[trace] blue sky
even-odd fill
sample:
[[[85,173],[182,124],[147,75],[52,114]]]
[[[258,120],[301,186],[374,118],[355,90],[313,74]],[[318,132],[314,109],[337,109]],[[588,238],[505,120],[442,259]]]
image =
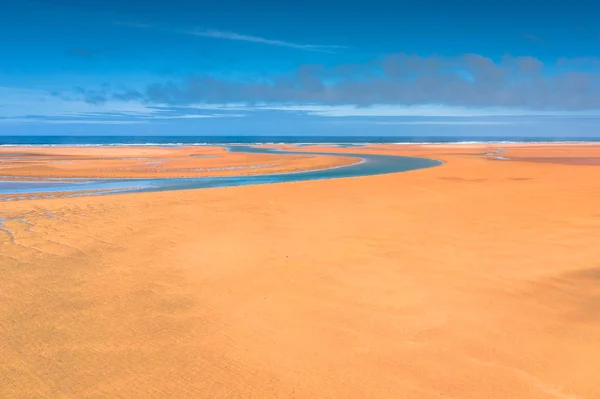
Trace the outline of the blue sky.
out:
[[[156,1],[2,0],[0,22],[0,134],[196,134],[391,135],[413,135],[600,136],[600,4],[580,1],[506,1],[497,3],[466,1],[307,1],[299,2],[226,0],[215,2],[184,0]]]

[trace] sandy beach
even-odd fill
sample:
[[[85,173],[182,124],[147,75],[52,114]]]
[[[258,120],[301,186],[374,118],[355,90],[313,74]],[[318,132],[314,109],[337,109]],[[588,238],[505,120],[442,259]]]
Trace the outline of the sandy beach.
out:
[[[443,160],[443,166],[395,174],[319,181],[196,190],[2,202],[0,206],[0,397],[4,399],[41,398],[544,398],[576,399],[600,397],[600,225],[600,145],[559,145],[475,144],[471,145],[375,145],[359,148],[309,147],[294,150],[408,155]],[[18,165],[2,162],[1,176],[178,176],[192,169],[277,164],[253,171],[260,173],[337,166],[349,158],[227,153],[219,147],[171,149],[94,148],[29,149],[15,148],[0,151],[0,161],[13,157],[29,159]],[[135,162],[164,162],[163,172]]]

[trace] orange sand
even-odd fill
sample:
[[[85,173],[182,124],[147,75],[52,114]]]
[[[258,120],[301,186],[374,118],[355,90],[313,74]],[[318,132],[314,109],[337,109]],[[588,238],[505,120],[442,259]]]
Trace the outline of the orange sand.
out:
[[[32,176],[55,177],[176,177],[219,176],[282,173],[326,168],[351,164],[359,160],[345,157],[331,157],[308,155],[251,154],[227,152],[225,148],[210,146],[178,147],[170,148],[166,147],[125,146],[121,147],[0,147],[0,177],[25,177]]]
[[[443,166],[398,174],[335,180],[201,190],[0,203],[0,218],[25,218],[3,222],[14,238],[0,230],[0,398],[600,398],[600,211],[600,167],[496,160],[479,155],[500,146],[375,146],[371,149],[336,150],[426,155],[447,161]],[[515,156],[600,155],[598,146],[511,146],[507,153]]]

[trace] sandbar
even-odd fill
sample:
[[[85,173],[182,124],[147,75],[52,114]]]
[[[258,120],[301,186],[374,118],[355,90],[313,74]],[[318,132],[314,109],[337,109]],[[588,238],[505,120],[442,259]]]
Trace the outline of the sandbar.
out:
[[[346,157],[331,157],[307,155],[249,154],[237,152],[228,152],[226,147],[210,146],[153,147],[147,146],[61,147],[37,147],[0,147],[0,175],[3,179],[28,177],[65,178],[163,178],[186,177],[206,177],[263,174],[271,174],[323,169],[351,164],[359,160]]]

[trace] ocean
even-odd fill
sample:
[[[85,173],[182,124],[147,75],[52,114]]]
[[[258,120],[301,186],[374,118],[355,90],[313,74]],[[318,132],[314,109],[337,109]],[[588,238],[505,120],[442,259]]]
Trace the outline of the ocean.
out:
[[[527,143],[562,142],[600,142],[600,137],[593,138],[583,137],[496,137],[484,136],[480,137],[466,136],[375,136],[240,136],[47,136],[43,135],[35,136],[0,136],[0,146],[37,146],[41,145],[54,146],[64,145],[83,146],[97,146],[106,145],[110,146],[125,145],[151,145],[168,146],[191,145],[238,144],[277,144],[281,143],[296,144],[363,144],[370,143],[374,144],[391,143],[399,144],[422,143],[514,143],[523,142]]]

